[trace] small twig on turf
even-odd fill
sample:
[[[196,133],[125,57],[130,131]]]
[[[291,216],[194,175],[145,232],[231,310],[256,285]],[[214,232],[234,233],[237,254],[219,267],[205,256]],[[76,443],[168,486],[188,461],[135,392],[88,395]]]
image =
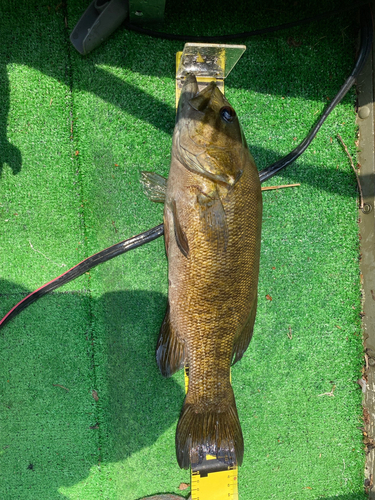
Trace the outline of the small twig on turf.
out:
[[[292,330],[290,325],[288,328],[288,332],[287,334],[289,339],[292,339]]]
[[[53,386],[62,388],[63,389],[64,389],[69,392],[69,389],[59,384],[53,384]]]
[[[292,187],[300,186],[299,182],[298,184],[283,185],[273,186],[261,187],[262,191],[269,190],[276,190],[276,189]]]
[[[323,393],[318,395],[318,396],[322,396],[326,395],[332,397],[334,397],[334,391],[336,387],[334,384],[330,392]]]
[[[349,152],[347,147],[338,133],[337,136],[341,143],[349,159],[352,168],[356,176],[357,183],[359,191],[360,202],[359,209],[363,210],[363,197],[362,190],[357,170],[354,165],[353,162],[352,158]]]
[[[50,262],[51,262],[59,267],[66,267],[66,264],[59,264],[48,258],[45,254],[40,251],[36,249],[35,249],[30,240],[29,241],[30,247],[36,252],[43,256],[44,257]]]

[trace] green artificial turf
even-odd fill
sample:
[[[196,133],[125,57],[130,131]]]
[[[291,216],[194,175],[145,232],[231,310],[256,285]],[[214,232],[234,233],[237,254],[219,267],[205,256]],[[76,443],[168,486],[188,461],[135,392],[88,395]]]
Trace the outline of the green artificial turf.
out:
[[[175,110],[175,53],[183,48],[182,42],[153,39],[121,29],[86,58],[77,53],[67,38],[89,2],[1,1],[0,12],[0,317],[25,295],[97,251],[161,223],[163,207],[146,200],[139,183],[141,169],[168,175]],[[245,443],[245,459],[239,471],[239,500],[364,499],[361,389],[355,382],[360,376],[362,363],[356,181],[336,134],[340,134],[352,155],[356,154],[355,93],[354,89],[334,111],[302,157],[266,184],[301,183],[299,188],[265,192],[258,313],[253,340],[244,358],[233,368],[232,377]],[[98,267],[29,307],[0,332],[0,499],[134,500],[162,492],[189,494],[178,489],[181,482],[190,483],[189,472],[179,469],[175,458],[174,433],[184,395],[182,372],[163,380],[154,361],[154,350],[166,303],[168,267],[161,238]],[[247,51],[226,81],[226,94],[240,118],[250,148],[261,170],[290,151],[303,139],[350,72],[354,62],[357,31],[356,14],[350,13],[308,25],[235,42],[247,44]],[[164,29],[175,33],[212,34],[244,31],[296,20],[346,2],[237,2],[187,2],[167,2]]]

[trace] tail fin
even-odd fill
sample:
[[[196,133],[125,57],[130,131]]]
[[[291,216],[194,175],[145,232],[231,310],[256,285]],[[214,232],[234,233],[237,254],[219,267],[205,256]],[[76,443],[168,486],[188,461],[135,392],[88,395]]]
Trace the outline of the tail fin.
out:
[[[244,450],[244,446],[242,432],[234,399],[234,396],[232,405],[226,404],[223,411],[215,406],[214,411],[207,408],[205,412],[188,403],[184,404],[178,424],[176,432],[176,448],[177,460],[181,468],[189,469],[190,463],[198,465],[207,454],[212,455],[229,464],[242,464]]]

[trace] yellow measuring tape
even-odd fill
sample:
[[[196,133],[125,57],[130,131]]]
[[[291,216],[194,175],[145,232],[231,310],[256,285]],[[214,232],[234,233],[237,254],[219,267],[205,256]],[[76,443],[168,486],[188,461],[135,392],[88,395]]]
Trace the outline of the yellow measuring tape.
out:
[[[238,500],[238,468],[235,464],[231,466],[219,460],[215,456],[207,455],[199,465],[193,465],[191,469],[191,500]],[[185,366],[185,392],[187,392],[189,380],[188,368]]]
[[[235,466],[226,470],[214,470],[210,463],[212,461],[219,462],[215,457],[206,456],[206,461],[207,469],[213,472],[206,472],[201,464],[198,471],[191,470],[191,496],[192,500],[238,500],[237,474],[239,469]]]
[[[184,80],[187,74],[192,73],[196,76],[199,90],[203,89],[209,82],[214,81],[224,94],[224,80],[247,47],[241,45],[205,44],[186,43],[183,52],[176,53],[176,108],[177,108]],[[238,469],[236,465],[229,465],[219,460],[214,456],[206,455],[200,464],[193,464],[191,468],[191,500],[238,500]],[[187,393],[189,381],[188,368],[185,368],[185,390]]]

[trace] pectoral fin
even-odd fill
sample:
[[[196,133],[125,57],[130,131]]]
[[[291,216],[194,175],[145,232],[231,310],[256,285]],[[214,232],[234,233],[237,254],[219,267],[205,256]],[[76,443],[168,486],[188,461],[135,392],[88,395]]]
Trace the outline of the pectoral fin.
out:
[[[159,203],[164,203],[165,199],[167,184],[167,179],[162,176],[155,173],[142,171],[141,173],[142,177],[141,177],[140,181],[142,185],[144,193],[151,201]]]
[[[178,337],[177,332],[174,331],[171,325],[170,318],[170,308],[168,303],[166,314],[161,328],[157,344],[156,353],[156,358],[160,371],[164,377],[169,377],[184,366],[185,352],[183,344]]]
[[[237,181],[230,175],[228,175],[220,170],[217,165],[217,161],[207,155],[206,150],[197,148],[195,143],[194,145],[197,151],[191,151],[179,143],[177,143],[176,154],[179,160],[185,168],[196,174],[199,174],[215,182],[220,182],[232,186]]]
[[[173,200],[172,205],[172,210],[174,230],[175,237],[177,245],[183,255],[188,259],[189,253],[189,247],[187,237],[180,224],[175,200]]]
[[[226,220],[226,216],[222,202],[217,192],[215,191],[209,193],[198,192],[197,199],[200,211],[200,218],[202,222],[202,230],[205,234],[208,241],[216,243],[218,251],[225,251],[228,243],[228,229]]]
[[[169,255],[169,245],[170,233],[169,222],[170,218],[165,208],[164,215],[164,235],[165,249],[167,257],[168,259]]]

